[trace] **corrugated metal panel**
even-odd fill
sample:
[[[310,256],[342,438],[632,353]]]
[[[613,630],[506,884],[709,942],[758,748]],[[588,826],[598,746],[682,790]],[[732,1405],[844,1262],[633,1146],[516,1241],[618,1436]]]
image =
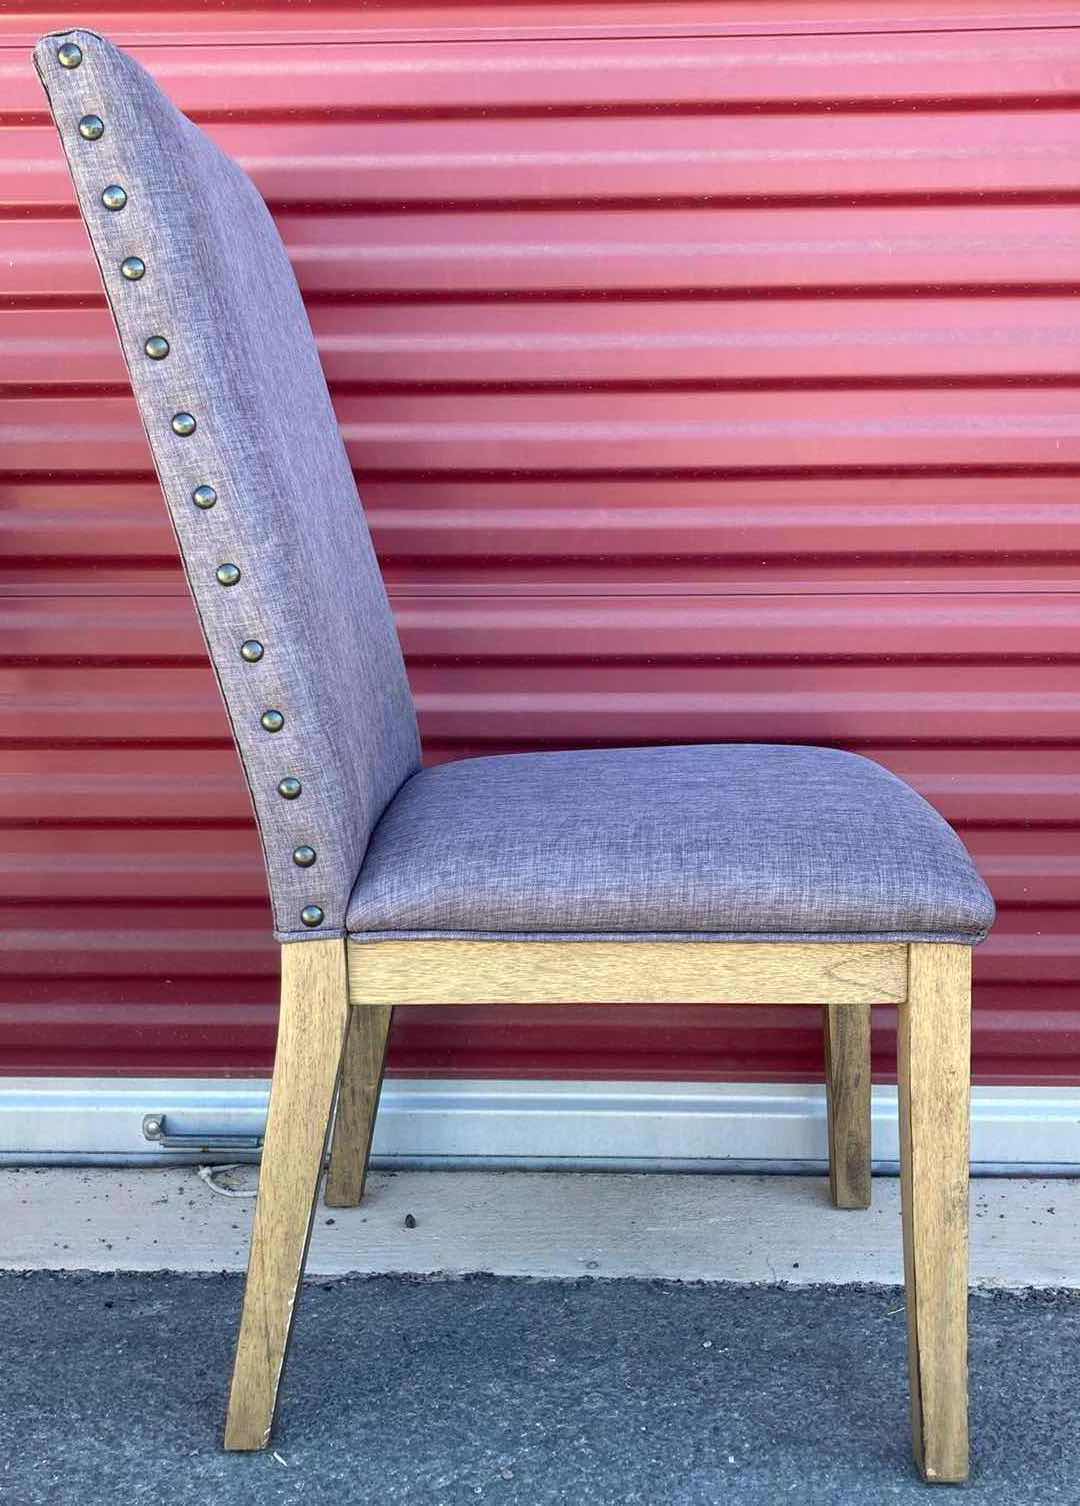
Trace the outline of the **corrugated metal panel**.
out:
[[[135,48],[179,101],[249,167],[275,209],[307,297],[398,613],[430,758],[572,744],[763,738],[836,744],[870,753],[913,782],[959,826],[996,891],[1002,920],[977,962],[976,1064],[983,1081],[1080,1081],[1080,596],[1080,128],[1080,11],[1074,6],[819,4],[406,6],[68,8]],[[57,18],[19,7],[0,26],[0,422],[5,430],[0,518],[0,777],[6,946],[0,954],[0,1062],[7,1071],[217,1073],[265,1070],[271,1055],[275,958],[250,815],[66,175],[24,46]],[[791,1078],[820,1073],[819,1022],[800,1010],[573,1010],[404,1012],[394,1043],[397,1069],[435,1074]],[[879,1066],[890,1068],[889,1020],[883,1017]]]

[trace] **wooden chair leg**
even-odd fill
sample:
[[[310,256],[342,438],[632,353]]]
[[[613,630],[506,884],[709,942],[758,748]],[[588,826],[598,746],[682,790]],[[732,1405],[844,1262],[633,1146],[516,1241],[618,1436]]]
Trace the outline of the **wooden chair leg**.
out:
[[[276,1056],[243,1308],[226,1425],[225,1448],[255,1451],[268,1445],[307,1252],[348,1021],[346,961],[344,940],[287,943],[282,949],[281,1007]]]
[[[871,1202],[871,1078],[870,1065],[871,1009],[870,1005],[824,1005],[825,1070],[827,1101],[830,1189],[833,1206],[844,1209],[867,1209]]]
[[[331,1158],[325,1193],[325,1204],[335,1207],[352,1207],[360,1203],[364,1190],[374,1126],[382,1084],[392,1012],[390,1006],[356,1006],[351,1009],[332,1143]]]
[[[958,1482],[967,1478],[969,1468],[967,1358],[970,1047],[970,947],[923,943],[910,946],[908,1003],[899,1006],[899,1085],[901,1181],[912,1420],[916,1462],[927,1482]]]

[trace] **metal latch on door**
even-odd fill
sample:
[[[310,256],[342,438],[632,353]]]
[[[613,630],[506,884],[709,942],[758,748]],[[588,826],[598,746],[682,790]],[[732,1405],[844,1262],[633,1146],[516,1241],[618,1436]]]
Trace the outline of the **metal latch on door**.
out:
[[[145,1115],[142,1124],[144,1138],[156,1144],[164,1151],[195,1153],[260,1151],[263,1144],[264,1116],[257,1114],[230,1115],[227,1122],[214,1121],[204,1114],[181,1113],[154,1113]]]

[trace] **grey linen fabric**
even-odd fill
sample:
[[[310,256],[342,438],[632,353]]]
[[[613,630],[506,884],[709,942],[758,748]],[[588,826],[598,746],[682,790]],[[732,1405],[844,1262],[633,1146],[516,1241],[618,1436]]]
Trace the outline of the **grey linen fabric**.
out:
[[[868,759],[837,750],[769,745],[731,744],[560,752],[469,759],[424,770],[405,784],[377,826],[348,909],[347,930],[358,939],[438,937],[561,939],[889,940],[975,943],[984,937],[994,918],[993,901],[956,834],[936,811],[900,779]]]
[[[299,291],[270,215],[250,180],[174,107],[139,66],[95,33],[78,29],[45,37],[34,53],[68,160],[258,817],[279,939],[414,936],[452,937],[981,940],[993,920],[993,903],[960,842],[940,816],[901,781],[868,760],[832,750],[742,745],[605,750],[473,759],[420,772],[417,730],[397,637]],[[64,68],[57,53],[66,42],[82,50],[77,67]],[[168,340],[168,355],[153,360],[145,344],[154,335]],[[133,256],[146,265],[143,274],[125,278],[121,264]],[[209,509],[194,505],[199,486],[217,493]],[[300,782],[296,799],[277,793],[287,776]],[[175,414],[197,421],[191,434],[176,433]],[[240,646],[254,639],[263,651],[249,663]],[[315,850],[314,864],[297,866],[294,850]],[[79,131],[86,116],[100,116],[104,130]],[[309,930],[300,915],[315,905],[322,914]],[[239,567],[239,579],[221,584],[222,565]],[[284,718],[277,731],[263,724],[268,710]]]
[[[93,32],[76,29],[43,38],[33,54],[68,160],[255,807],[267,863],[277,935],[282,941],[342,935],[345,906],[375,822],[402,782],[420,766],[416,723],[396,633],[302,300],[272,218],[248,177],[178,110],[134,61]],[[85,139],[78,125],[85,116],[98,116],[105,127],[97,139]],[[64,42],[82,49],[78,67],[64,68],[57,56]],[[173,415],[191,413],[198,427],[187,437],[173,432]],[[168,356],[151,360],[144,348],[151,335],[168,340]],[[213,487],[218,500],[205,511],[192,502],[197,486]],[[102,193],[111,184],[126,191],[123,208],[106,208]],[[300,780],[300,796],[283,799],[276,787],[286,775]],[[127,279],[120,264],[135,256],[146,265],[142,277]],[[236,584],[220,585],[216,573],[224,563],[240,567]],[[261,659],[246,663],[240,646],[251,639],[264,645]],[[300,911],[315,905],[324,913],[319,925],[307,930]],[[317,853],[312,867],[297,866],[292,852],[309,846]],[[260,719],[267,710],[283,714],[281,730],[266,731]]]

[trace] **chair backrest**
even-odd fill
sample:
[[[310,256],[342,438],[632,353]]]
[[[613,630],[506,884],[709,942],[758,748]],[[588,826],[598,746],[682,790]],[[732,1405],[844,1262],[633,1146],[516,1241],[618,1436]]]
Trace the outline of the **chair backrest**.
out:
[[[400,786],[420,766],[416,720],[395,628],[300,293],[272,218],[250,179],[177,109],[133,60],[93,32],[78,30],[47,36],[33,54],[64,147],[211,657],[249,784],[263,843],[279,940],[342,935],[346,904],[375,823]]]

